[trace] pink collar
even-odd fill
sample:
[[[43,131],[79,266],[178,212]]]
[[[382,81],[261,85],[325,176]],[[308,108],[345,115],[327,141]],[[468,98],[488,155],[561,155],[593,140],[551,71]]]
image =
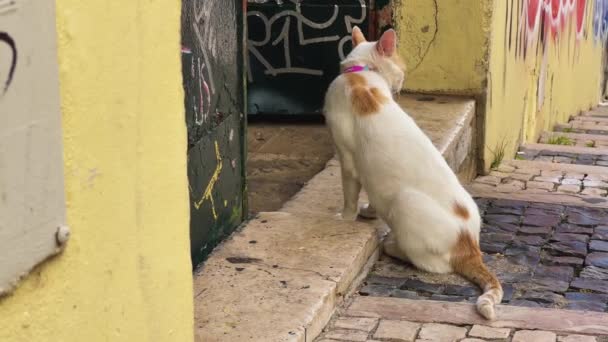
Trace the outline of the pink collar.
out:
[[[368,71],[372,69],[369,66],[365,65],[356,65],[345,68],[342,72],[343,73],[351,73],[355,72]]]

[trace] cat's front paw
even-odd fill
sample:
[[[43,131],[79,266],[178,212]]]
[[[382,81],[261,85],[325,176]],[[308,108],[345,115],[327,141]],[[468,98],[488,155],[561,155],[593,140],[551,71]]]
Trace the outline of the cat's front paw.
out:
[[[359,212],[359,216],[360,216],[367,219],[373,219],[377,218],[377,215],[375,209],[369,204],[364,204],[360,206]]]
[[[344,211],[340,213],[339,213],[336,215],[339,219],[348,221],[352,221],[356,220],[357,216],[357,212],[348,212]]]

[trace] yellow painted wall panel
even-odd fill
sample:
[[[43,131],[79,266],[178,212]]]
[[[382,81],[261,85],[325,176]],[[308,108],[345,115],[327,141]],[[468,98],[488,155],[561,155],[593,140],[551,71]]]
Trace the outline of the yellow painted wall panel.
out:
[[[57,0],[58,47],[63,125],[67,216],[72,236],[63,254],[45,263],[26,278],[14,294],[0,300],[0,341],[193,341],[192,280],[189,247],[189,215],[186,167],[186,139],[180,57],[180,2],[148,1]]]
[[[436,92],[458,94],[478,94],[484,92],[487,71],[488,39],[491,20],[492,0],[451,0],[447,1],[409,0],[395,2],[395,23],[399,37],[399,49],[408,67],[405,90],[417,92]]]
[[[571,117],[598,104],[602,78],[602,61],[604,54],[605,34],[594,25],[594,18],[604,18],[604,8],[595,6],[595,1],[578,0],[561,5],[559,19],[552,18],[553,9],[542,5],[542,1],[507,0],[494,2],[491,36],[489,79],[487,105],[485,111],[485,134],[486,144],[483,157],[486,170],[490,167],[500,151],[504,151],[506,159],[514,157],[520,143],[535,142],[543,130],[551,130],[556,123],[565,122]]]

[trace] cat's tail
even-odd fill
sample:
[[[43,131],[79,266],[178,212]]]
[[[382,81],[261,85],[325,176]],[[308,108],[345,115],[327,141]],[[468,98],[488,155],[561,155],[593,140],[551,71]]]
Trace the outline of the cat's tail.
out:
[[[484,264],[478,242],[473,238],[469,232],[462,230],[459,235],[457,242],[452,251],[450,262],[454,272],[458,273],[477,285],[483,290],[483,294],[478,298],[476,305],[478,312],[484,317],[489,320],[495,319],[495,305],[502,301],[503,294],[503,290],[501,285],[497,278]]]

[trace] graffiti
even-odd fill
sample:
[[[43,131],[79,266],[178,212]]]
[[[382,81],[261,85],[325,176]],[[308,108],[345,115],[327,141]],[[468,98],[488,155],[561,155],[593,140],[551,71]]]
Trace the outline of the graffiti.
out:
[[[17,10],[17,4],[16,0],[0,0],[0,15],[8,14]]]
[[[287,9],[269,17],[259,11],[249,11],[246,16],[251,23],[260,22],[263,33],[262,39],[255,40],[249,37],[248,42],[248,49],[250,56],[258,60],[265,69],[264,74],[275,76],[282,74],[301,74],[317,76],[321,76],[325,73],[321,69],[294,65],[292,53],[292,45],[290,39],[294,22],[299,46],[304,46],[324,43],[337,42],[338,55],[343,59],[345,55],[345,44],[350,41],[350,34],[341,37],[335,34],[322,35],[310,38],[306,36],[304,32],[306,28],[318,31],[323,31],[335,24],[339,16],[339,5],[334,5],[330,18],[322,22],[317,22],[308,18],[302,13],[301,0],[287,0],[295,5],[295,10]],[[284,61],[281,66],[275,66],[260,52],[261,48],[269,44],[273,46],[281,45]],[[365,0],[359,0],[361,12],[358,18],[348,15],[344,16],[344,22],[347,32],[351,33],[354,26],[364,22],[367,15]],[[276,24],[281,28],[277,37],[271,41],[272,26]],[[249,0],[250,3],[265,3],[271,0]],[[253,81],[252,70],[248,70],[249,81]],[[283,5],[282,1],[276,0],[277,5]],[[277,24],[281,19],[285,19],[281,23]]]
[[[12,37],[8,33],[0,31],[0,43],[8,46],[11,51],[10,63],[9,64],[10,66],[5,79],[3,88],[0,95],[4,95],[7,91],[13,80],[13,78],[17,64],[18,57],[16,44]],[[1,73],[0,77],[3,77]]]
[[[181,53],[190,57],[189,63],[191,76],[196,82],[196,95],[193,95],[194,111],[194,123],[199,126],[208,121],[210,116],[212,107],[211,100],[216,91],[212,67],[210,61],[209,51],[206,47],[211,45],[210,43],[211,22],[209,18],[214,1],[202,1],[202,5],[199,5],[200,0],[191,1],[194,21],[192,23],[192,28],[196,38],[197,47],[200,48],[202,58],[195,55],[191,46],[182,46]]]
[[[215,203],[212,192],[219,178],[223,165],[218,143],[219,142],[215,141],[216,167],[206,187],[202,197],[197,201],[194,202],[194,206],[198,211],[206,199],[210,201],[213,218],[217,221],[218,217],[215,206]]]
[[[576,36],[579,40],[583,37],[586,6],[587,0],[523,0],[523,6],[520,7],[520,0],[515,3],[511,0],[511,7],[513,12],[514,6],[521,9],[518,31],[519,35],[524,37],[523,41],[527,43],[528,47],[533,43],[537,42],[540,36],[541,42],[546,42],[550,34],[554,39],[565,30],[569,22],[575,23]]]
[[[201,125],[208,120],[211,108],[211,100],[212,92],[208,82],[204,73],[204,69],[211,68],[198,57],[195,60],[193,57],[190,65],[191,75],[193,79],[197,80],[198,102],[196,96],[193,96],[194,109],[195,115],[195,125]],[[187,47],[182,47],[181,52],[182,54],[191,55],[193,50]]]
[[[567,51],[565,57],[572,63],[578,59],[581,40],[592,40],[596,43],[605,44],[608,30],[608,0],[511,0],[506,2],[507,6],[505,18],[505,54],[514,52],[515,56],[526,60],[528,56],[533,56],[537,62],[536,67],[536,109],[539,110],[543,107],[548,87],[553,87],[553,76],[550,76],[550,50],[557,51],[556,57],[565,56],[560,51]],[[503,90],[506,79],[507,64],[503,65]],[[589,24],[592,24],[593,32],[589,32]],[[562,46],[568,49],[558,49]]]
[[[593,35],[596,41],[605,41],[608,30],[608,0],[509,0],[507,4],[507,10],[505,24],[506,40],[509,51],[515,46],[516,54],[525,58],[531,48],[541,48],[545,52],[549,42],[554,41],[557,45],[561,41],[573,37],[577,42],[588,37],[587,24],[593,21]]]
[[[608,33],[608,0],[595,0],[595,3],[593,15],[593,25],[594,37],[596,42],[601,41],[605,41]]]

